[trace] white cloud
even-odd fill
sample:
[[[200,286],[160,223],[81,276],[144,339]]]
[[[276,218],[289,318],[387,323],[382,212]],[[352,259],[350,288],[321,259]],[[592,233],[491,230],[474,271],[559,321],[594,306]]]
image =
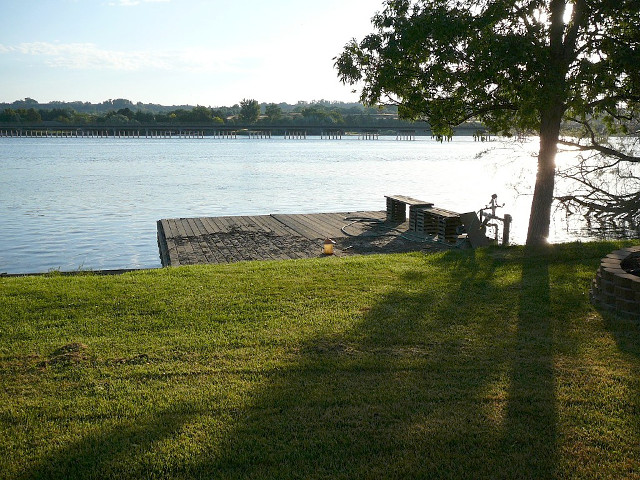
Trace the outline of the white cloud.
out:
[[[73,43],[63,44],[44,42],[32,42],[9,46],[0,44],[0,54],[15,53],[26,56],[39,57],[48,67],[79,70],[110,70],[131,71],[150,70],[202,72],[245,72],[253,69],[251,65],[263,63],[250,51],[221,51],[199,48],[190,48],[179,50],[151,51],[123,51],[103,49],[92,43]]]

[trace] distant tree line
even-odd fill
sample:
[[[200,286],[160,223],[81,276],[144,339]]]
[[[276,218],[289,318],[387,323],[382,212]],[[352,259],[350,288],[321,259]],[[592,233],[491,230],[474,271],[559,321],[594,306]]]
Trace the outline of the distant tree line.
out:
[[[334,102],[323,100],[308,102],[301,101],[294,105],[283,103],[261,103],[254,99],[245,99],[230,107],[181,106],[177,107],[169,107],[153,104],[134,103],[125,99],[109,100],[99,104],[76,102],[53,102],[42,104],[29,98],[8,104],[0,102],[0,123],[33,125],[42,124],[97,125],[113,126],[118,125],[188,125],[192,124],[205,125],[247,125],[266,126],[293,125],[297,126],[314,125],[337,126],[345,125],[358,126],[387,127],[412,126],[411,122],[398,119],[397,107],[367,107],[359,103]]]

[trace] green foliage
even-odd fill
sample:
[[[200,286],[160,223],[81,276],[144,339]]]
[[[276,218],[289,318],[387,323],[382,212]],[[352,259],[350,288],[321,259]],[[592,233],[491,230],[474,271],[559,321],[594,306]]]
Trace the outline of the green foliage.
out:
[[[282,109],[279,105],[271,103],[271,104],[266,105],[265,110],[265,114],[270,122],[273,122],[279,120],[282,116]]]
[[[72,121],[74,117],[74,113],[73,110],[66,108],[55,108],[50,110],[38,109],[39,112],[43,121],[56,121],[66,123],[68,123]]]
[[[120,115],[125,117],[130,120],[134,118],[135,115],[133,111],[132,111],[127,107],[128,108],[121,109],[116,112],[117,115]]]
[[[145,112],[141,110],[136,110],[134,118],[140,123],[151,123],[155,121],[155,116],[150,112]]]
[[[29,100],[28,104],[35,105],[44,122],[52,122],[73,125],[107,124],[120,125],[139,125],[170,124],[174,125],[195,124],[201,125],[214,124],[221,125],[227,123],[231,117],[238,116],[241,110],[240,105],[212,108],[203,106],[174,108],[152,105],[135,104],[124,100],[116,102],[120,105],[131,105],[116,110],[110,109],[100,113],[102,108],[108,108],[114,103],[110,100],[99,105],[85,104],[78,102],[51,102],[47,104],[39,104],[33,100]],[[346,124],[356,126],[386,127],[411,126],[410,122],[398,120],[396,107],[366,107],[358,103],[331,102],[323,100],[310,103],[301,101],[293,106],[285,103],[260,105],[265,111],[265,117],[259,120],[261,125],[267,126],[271,125],[276,126],[284,124],[305,126],[311,124]],[[26,123],[23,115],[28,109],[12,107],[25,105],[25,101],[18,101],[11,104],[0,104],[0,109],[4,105],[9,105],[0,112],[0,122],[13,123]]]
[[[312,121],[315,123],[328,124],[339,124],[344,123],[344,119],[339,110],[322,105],[317,104],[313,104],[301,109],[301,113],[303,117]]]
[[[208,122],[212,120],[212,113],[211,109],[203,106],[196,106],[191,110],[191,114],[190,119],[195,122]]]
[[[336,60],[340,78],[347,83],[364,82],[361,99],[371,104],[388,98],[402,106],[400,113],[408,118],[424,118],[443,133],[449,128],[471,118],[477,118],[497,132],[511,133],[514,129],[539,131],[544,110],[557,103],[571,115],[600,116],[605,112],[616,114],[638,99],[640,84],[637,66],[640,62],[640,21],[638,0],[588,2],[579,0],[567,2],[504,0],[487,0],[480,2],[437,0],[395,0],[385,2],[385,8],[372,19],[377,31],[359,42],[351,41]],[[572,7],[571,21],[564,25],[562,20],[568,7]],[[562,49],[561,55],[556,59],[554,48]]]
[[[172,123],[193,124],[208,124],[213,123],[213,112],[211,108],[201,106],[197,106],[190,109],[177,109],[168,113],[164,118],[162,118],[156,114],[156,119],[159,121],[167,121]]]
[[[15,123],[20,122],[21,118],[20,116],[14,109],[10,108],[5,108],[1,114],[0,112],[0,121],[3,122],[8,122]]]
[[[42,118],[39,112],[33,108],[25,109],[23,108],[15,110],[8,108],[4,110],[0,116],[0,121],[9,122],[39,123],[42,122]]]
[[[257,100],[253,99],[243,99],[240,103],[240,110],[239,117],[241,122],[251,124],[257,122],[260,115],[260,106]]]
[[[601,258],[622,243],[559,245],[528,254],[520,248],[455,251],[428,256],[413,254],[174,268],[112,276],[85,274],[0,279],[0,450],[0,475],[4,478],[444,478],[633,478],[640,467],[637,412],[640,405],[640,335],[636,324],[594,311],[585,293]]]

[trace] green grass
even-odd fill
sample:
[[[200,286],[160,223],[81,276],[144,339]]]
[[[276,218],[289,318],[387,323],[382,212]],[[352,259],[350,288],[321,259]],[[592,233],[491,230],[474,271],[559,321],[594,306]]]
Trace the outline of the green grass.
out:
[[[325,478],[329,479],[426,478],[640,478],[640,327],[630,321],[599,313],[588,302],[588,289],[601,257],[626,243],[565,244],[527,255],[522,248],[450,252],[432,255],[410,254],[177,268],[109,276],[91,275],[0,278],[0,478]]]

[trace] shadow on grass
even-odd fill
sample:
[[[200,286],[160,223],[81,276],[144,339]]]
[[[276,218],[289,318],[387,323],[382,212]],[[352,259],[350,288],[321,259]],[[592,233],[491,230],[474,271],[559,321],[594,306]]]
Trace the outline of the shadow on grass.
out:
[[[116,424],[84,437],[76,442],[69,444],[18,477],[20,479],[90,479],[113,478],[146,478],[146,467],[140,464],[136,453],[149,451],[157,443],[176,434],[182,425],[195,415],[186,405],[181,408],[174,409],[144,418]]]
[[[519,478],[553,478],[557,461],[557,410],[555,394],[554,369],[554,347],[553,342],[555,326],[552,322],[550,308],[551,302],[549,274],[549,261],[547,256],[530,251],[523,259],[522,270],[522,286],[520,294],[517,330],[512,360],[506,417],[506,425],[502,450],[509,462],[518,466],[513,476]]]
[[[370,308],[352,331],[337,337],[320,336],[309,340],[301,349],[299,360],[293,367],[270,378],[258,394],[245,419],[227,439],[221,454],[201,458],[191,472],[200,477],[241,478],[552,478],[556,468],[556,413],[552,359],[553,330],[548,311],[532,307],[549,304],[548,266],[538,258],[522,263],[522,281],[514,286],[497,283],[494,263],[470,253],[443,256],[439,270],[452,277],[444,291],[422,271],[407,272],[403,288],[390,291]],[[475,315],[474,301],[494,304],[495,314]]]
[[[640,322],[636,321],[610,313],[603,313],[603,317],[608,331],[611,333],[616,342],[618,349],[626,356],[632,372],[632,377],[636,379],[635,385],[629,384],[630,403],[635,406],[636,410],[640,412],[640,384],[637,380],[640,376]],[[634,419],[633,429],[637,444],[640,444],[640,418],[635,414]]]
[[[210,445],[196,457],[168,466],[166,472],[158,472],[157,466],[127,472],[119,461],[136,459],[131,445],[144,452],[163,439],[172,436],[196,414],[186,406],[125,427],[118,427],[86,438],[57,452],[24,478],[102,478],[119,476],[220,478],[553,478],[557,463],[553,355],[553,327],[548,309],[539,307],[550,303],[548,264],[541,255],[522,260],[521,280],[512,283],[500,281],[496,262],[487,257],[477,258],[472,251],[441,256],[437,270],[450,279],[442,284],[418,269],[406,272],[399,288],[390,290],[361,315],[353,329],[341,335],[317,336],[302,344],[291,367],[270,371],[221,444]]]

